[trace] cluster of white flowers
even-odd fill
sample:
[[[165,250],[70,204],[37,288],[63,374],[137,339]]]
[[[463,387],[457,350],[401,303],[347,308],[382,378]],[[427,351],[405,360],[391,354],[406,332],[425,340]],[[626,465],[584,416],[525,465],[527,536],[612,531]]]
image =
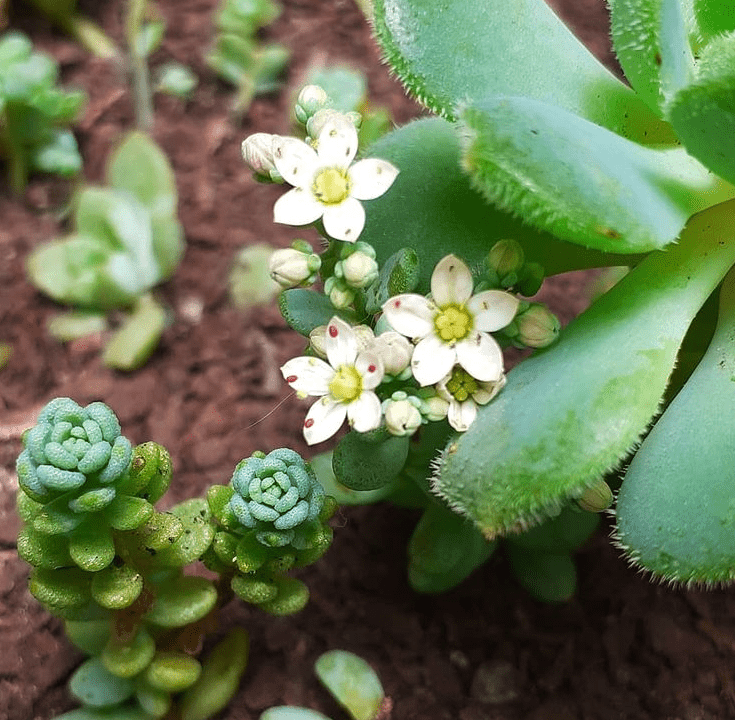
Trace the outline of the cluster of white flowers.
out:
[[[489,290],[472,295],[473,281],[469,268],[457,256],[449,255],[438,263],[431,277],[431,295],[404,294],[393,297],[383,307],[384,318],[392,329],[376,336],[368,326],[353,327],[334,316],[327,326],[312,332],[311,341],[313,350],[324,358],[305,356],[292,359],[281,368],[284,378],[301,396],[319,396],[308,412],[304,425],[304,437],[309,444],[318,443],[334,435],[346,419],[355,430],[362,432],[376,429],[384,422],[388,430],[395,435],[413,434],[424,422],[446,418],[455,431],[465,431],[475,419],[477,407],[490,401],[505,384],[502,351],[490,333],[509,325],[519,308],[519,300],[507,291]],[[382,401],[376,391],[381,384],[394,389],[396,379],[404,381],[414,379]]]

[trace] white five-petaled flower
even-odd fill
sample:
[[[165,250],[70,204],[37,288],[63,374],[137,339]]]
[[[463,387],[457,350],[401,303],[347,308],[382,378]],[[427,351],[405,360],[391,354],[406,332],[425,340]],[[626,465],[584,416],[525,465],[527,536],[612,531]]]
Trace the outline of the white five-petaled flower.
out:
[[[506,326],[513,320],[519,305],[518,298],[502,290],[488,290],[472,296],[473,280],[468,267],[456,256],[450,255],[443,258],[434,269],[431,279],[431,298],[414,294],[404,294],[393,297],[382,307],[389,324],[401,334],[418,341],[411,360],[411,367],[414,376],[421,386],[433,385],[448,375],[457,362],[472,378],[484,382],[498,382],[503,374],[503,359],[500,347],[490,333]]]
[[[274,154],[274,162],[279,173],[294,188],[278,199],[274,207],[274,222],[290,225],[306,225],[322,218],[326,234],[335,239],[350,242],[356,241],[365,225],[365,211],[359,201],[377,198],[388,190],[398,173],[397,169],[387,161],[371,158],[352,163],[358,149],[358,136],[354,125],[345,119],[342,123],[334,119],[327,122],[317,138],[316,150],[296,138],[285,138]]]
[[[282,375],[299,396],[322,396],[311,406],[304,423],[303,432],[308,445],[322,442],[336,433],[346,418],[355,431],[366,432],[377,428],[381,420],[381,403],[373,390],[382,380],[384,373],[382,362],[378,356],[367,351],[359,351],[356,334],[349,325],[334,316],[326,327],[325,346],[328,363],[316,357],[297,357],[285,363],[281,368]]]
[[[455,366],[450,373],[441,380],[436,386],[437,394],[448,403],[447,419],[452,428],[459,432],[465,432],[473,422],[477,414],[477,406],[486,404],[495,397],[505,384],[506,378],[503,373],[497,381],[485,382],[478,382],[459,366]]]

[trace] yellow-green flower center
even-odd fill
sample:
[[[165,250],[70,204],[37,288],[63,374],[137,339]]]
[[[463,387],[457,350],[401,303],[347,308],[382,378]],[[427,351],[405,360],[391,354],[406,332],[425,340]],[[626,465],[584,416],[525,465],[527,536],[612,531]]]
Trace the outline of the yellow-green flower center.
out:
[[[463,339],[469,334],[472,329],[473,323],[473,318],[463,306],[452,304],[443,307],[439,313],[435,316],[434,321],[435,328],[438,335],[444,342],[451,343]]]
[[[477,381],[463,369],[459,367],[455,367],[449,380],[446,384],[447,391],[459,402],[463,402],[473,395],[477,391],[478,387]]]
[[[350,184],[346,171],[336,168],[324,168],[315,177],[313,182],[312,189],[313,194],[318,201],[327,205],[338,204],[344,201],[349,195]]]
[[[346,365],[342,365],[337,370],[328,387],[330,395],[336,400],[344,402],[351,402],[358,398],[362,391],[362,378],[360,374],[354,366]]]

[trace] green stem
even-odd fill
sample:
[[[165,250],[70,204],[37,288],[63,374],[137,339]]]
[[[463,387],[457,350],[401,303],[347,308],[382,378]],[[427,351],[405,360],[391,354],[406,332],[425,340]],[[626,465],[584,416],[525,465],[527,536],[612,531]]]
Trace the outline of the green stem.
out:
[[[137,37],[138,37],[146,8],[147,0],[129,0],[127,14],[125,22],[125,33],[129,56],[130,70],[132,77],[134,108],[137,128],[147,132],[153,129],[154,122],[152,96],[149,73],[146,57],[139,52]]]

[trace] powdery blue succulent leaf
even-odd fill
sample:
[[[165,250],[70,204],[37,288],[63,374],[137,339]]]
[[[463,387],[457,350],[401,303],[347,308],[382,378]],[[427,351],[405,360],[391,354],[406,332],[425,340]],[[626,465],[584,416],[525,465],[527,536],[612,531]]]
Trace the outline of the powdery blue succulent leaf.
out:
[[[69,688],[73,695],[86,705],[99,708],[112,707],[124,701],[134,693],[134,685],[132,681],[126,678],[117,677],[107,670],[99,658],[92,658],[80,666],[69,681]]]
[[[267,710],[260,716],[259,720],[329,720],[331,719],[317,711],[308,708],[287,706],[277,706]]]
[[[112,448],[110,460],[106,468],[99,474],[99,481],[105,483],[110,482],[118,478],[126,470],[130,463],[132,455],[132,447],[130,442],[125,436],[119,436],[115,441]]]

